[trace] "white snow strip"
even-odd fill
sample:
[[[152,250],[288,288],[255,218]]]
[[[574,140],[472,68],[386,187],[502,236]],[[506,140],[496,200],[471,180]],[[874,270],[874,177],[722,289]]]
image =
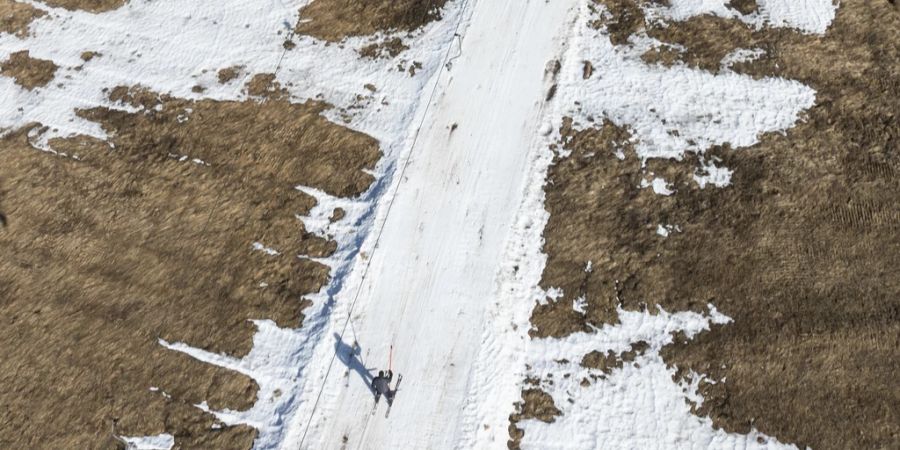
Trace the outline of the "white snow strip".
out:
[[[125,442],[128,450],[169,450],[175,445],[174,437],[170,434],[159,434],[161,435],[138,437],[121,437]]]

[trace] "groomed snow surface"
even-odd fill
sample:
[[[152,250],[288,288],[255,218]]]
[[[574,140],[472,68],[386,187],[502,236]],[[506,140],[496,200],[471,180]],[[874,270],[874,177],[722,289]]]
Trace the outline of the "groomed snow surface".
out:
[[[657,353],[678,329],[691,336],[727,319],[710,305],[708,313],[620,311],[620,324],[559,339],[530,339],[528,318],[535,302],[547,301],[548,293],[537,287],[546,261],[540,236],[547,220],[542,187],[563,116],[585,125],[589,115],[629,127],[641,158],[675,158],[725,143],[736,149],[756,143],[761,133],[788,130],[815,101],[815,91],[795,81],[773,78],[756,80],[726,71],[718,75],[679,66],[667,68],[645,65],[638,56],[657,42],[635,35],[629,45],[616,47],[600,32],[586,26],[592,19],[587,0],[457,0],[449,2],[441,19],[405,39],[410,48],[393,60],[362,60],[355,51],[368,40],[352,38],[342,45],[326,45],[307,37],[296,37],[297,48],[285,53],[281,45],[306,1],[132,0],[116,11],[97,15],[34,5],[51,13],[31,26],[33,36],[24,41],[9,35],[0,36],[0,61],[19,49],[62,66],[54,84],[28,92],[0,76],[0,132],[38,120],[52,129],[34,140],[44,146],[49,137],[78,133],[104,137],[102,129],[73,115],[75,109],[109,104],[101,89],[135,84],[185,98],[244,99],[241,86],[253,73],[274,72],[296,101],[319,97],[337,106],[324,114],[334,119],[371,83],[377,87],[376,99],[351,112],[351,127],[378,138],[385,155],[374,172],[377,180],[369,192],[356,199],[334,198],[312,188],[297,186],[320,201],[307,217],[299,217],[310,231],[336,239],[339,251],[323,262],[331,267],[333,282],[314,297],[302,329],[283,329],[266,320],[259,320],[252,352],[240,360],[161,340],[160,345],[251,376],[260,384],[258,403],[248,412],[212,411],[225,424],[245,423],[260,429],[256,448],[506,448],[508,417],[528,375],[555,382],[541,384],[563,413],[553,424],[524,420],[523,448],[730,449],[788,447],[757,432],[738,436],[713,429],[709,420],[691,415],[687,401],[702,402],[694,386],[677,385]],[[701,13],[735,17],[759,27],[789,27],[804,33],[823,33],[835,15],[831,0],[758,0],[760,12],[746,17],[725,6],[726,0],[670,0],[670,6],[647,9],[653,20],[682,20]],[[633,363],[584,388],[578,383],[591,372],[576,363],[591,350],[623,351],[640,339],[652,346]],[[364,369],[386,366],[391,344],[394,369],[405,377],[389,419],[383,418],[384,403],[374,416]],[[709,159],[695,177],[700,186],[726,186],[732,172]],[[133,449],[171,448],[172,436],[126,437]],[[215,79],[217,69],[243,65],[243,77],[221,87]],[[674,194],[663,179],[647,176],[648,187],[660,194]],[[415,77],[395,69],[399,60],[424,64]],[[590,60],[596,71],[588,81],[581,78],[581,63]],[[328,219],[335,206],[346,210],[346,217],[332,225]],[[86,50],[103,54],[85,64],[78,56]],[[248,248],[271,253],[265,242],[247,242]],[[722,64],[758,55],[750,48]],[[563,65],[557,76],[546,70],[557,57]],[[557,82],[557,95],[546,103],[547,88]],[[202,95],[190,91],[198,83],[208,89]],[[660,224],[669,233],[678,224]]]

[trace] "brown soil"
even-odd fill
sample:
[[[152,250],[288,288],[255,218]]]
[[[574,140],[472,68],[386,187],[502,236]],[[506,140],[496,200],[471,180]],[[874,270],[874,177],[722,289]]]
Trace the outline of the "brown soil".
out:
[[[53,61],[32,58],[28,50],[24,50],[10,54],[9,58],[0,64],[0,75],[13,78],[17,84],[29,90],[47,85],[55,76],[58,66]]]
[[[226,84],[240,76],[243,66],[232,66],[219,70],[218,75],[218,82],[221,84]]]
[[[88,62],[92,60],[97,57],[101,56],[101,54],[97,52],[90,51],[86,51],[81,53],[80,57],[84,62]]]
[[[4,33],[13,34],[21,38],[27,37],[28,32],[28,28],[31,22],[36,18],[43,17],[46,13],[30,5],[12,0],[0,0],[0,34]]]
[[[688,48],[673,61],[717,72],[722,57],[737,48],[762,48],[768,52],[762,59],[734,69],[755,76],[780,76],[801,81],[817,90],[817,104],[808,111],[808,119],[786,133],[762,136],[762,143],[747,149],[713,148],[706,156],[734,170],[731,187],[701,189],[690,179],[700,163],[695,154],[681,162],[653,160],[644,170],[626,141],[630,131],[605,122],[579,133],[564,125],[565,147],[573,153],[551,167],[545,189],[550,218],[545,230],[547,265],[541,286],[562,288],[566,295],[556,303],[534,309],[533,336],[560,336],[617,321],[615,305],[631,310],[704,310],[709,302],[735,321],[663,349],[663,357],[683,374],[690,369],[720,382],[700,386],[706,401],[694,412],[710,416],[716,426],[734,432],[747,432],[753,427],[780,440],[818,449],[883,449],[900,447],[900,279],[894,269],[900,262],[900,128],[897,116],[900,109],[900,13],[889,1],[842,1],[835,21],[825,37],[804,35],[788,30],[754,30],[736,21],[706,16],[647,30],[650,36]],[[669,198],[635,187],[651,171],[673,183],[679,192]],[[588,300],[587,315],[574,314],[570,302],[583,294]],[[654,232],[658,224],[679,225],[682,230],[663,239]],[[621,162],[611,152],[622,148],[629,157]],[[583,270],[589,260],[594,270]]]
[[[43,0],[48,6],[57,7],[61,7],[70,10],[81,10],[94,13],[106,12],[117,9],[124,6],[127,0]]]
[[[751,14],[758,11],[758,5],[756,0],[731,0],[728,5],[730,7],[745,15]]]
[[[300,9],[300,21],[296,28],[296,33],[312,36],[319,39],[330,41],[340,41],[347,37],[371,35],[378,32],[399,31],[403,32],[412,31],[441,18],[440,11],[447,0],[317,0]]]
[[[249,426],[212,429],[214,418],[191,405],[207,401],[212,409],[247,409],[256,400],[257,386],[248,377],[196,361],[157,344],[159,338],[241,357],[249,351],[254,328],[248,319],[270,319],[287,328],[301,325],[305,294],[318,291],[328,279],[327,267],[295,255],[324,256],[334,251],[334,243],[308,234],[293,215],[307,213],[316,201],[293,188],[302,183],[342,197],[361,194],[373,180],[360,169],[373,167],[380,154],[376,140],[331,123],[318,114],[328,106],[320,103],[292,104],[282,99],[243,102],[189,101],[134,88],[116,88],[109,99],[142,109],[133,113],[115,108],[95,108],[78,112],[82,117],[98,122],[111,137],[108,143],[85,137],[51,140],[52,149],[79,157],[81,161],[33,149],[25,138],[30,126],[0,140],[0,203],[9,225],[0,229],[0,360],[0,448],[114,448],[113,431],[123,435],[174,434],[177,448],[248,449],[256,433]],[[250,248],[256,240],[282,252],[272,257]],[[171,397],[148,390],[155,386]]]
[[[582,366],[598,370],[605,374],[609,374],[615,369],[619,369],[623,367],[624,363],[630,363],[634,361],[637,356],[641,355],[649,348],[649,344],[643,341],[639,341],[631,345],[631,349],[620,354],[617,354],[609,349],[605,354],[595,350],[584,356],[581,362]]]
[[[363,47],[359,50],[360,56],[371,58],[393,58],[409,48],[403,42],[399,37],[393,37],[395,38],[388,39],[370,44]]]
[[[524,436],[524,431],[517,427],[516,423],[523,420],[534,419],[542,421],[546,423],[551,423],[555,421],[555,417],[559,415],[560,411],[556,406],[551,396],[538,388],[527,388],[522,393],[522,400],[515,404],[516,412],[510,415],[509,419],[510,421],[509,429],[510,439],[507,445],[510,450],[514,450],[519,449],[521,440]]]

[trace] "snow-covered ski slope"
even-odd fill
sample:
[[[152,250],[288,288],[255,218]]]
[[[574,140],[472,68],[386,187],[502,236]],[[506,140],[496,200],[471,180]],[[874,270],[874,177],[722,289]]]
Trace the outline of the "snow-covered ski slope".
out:
[[[471,3],[469,20],[460,28],[461,46],[450,51],[450,66],[441,74],[435,94],[392,203],[343,341],[347,347],[358,341],[361,364],[370,369],[386,367],[391,343],[394,347],[393,367],[405,380],[387,420],[381,411],[371,415],[372,395],[358,365],[342,355],[335,359],[318,405],[309,417],[299,414],[291,432],[301,428],[302,448],[454,448],[464,434],[462,413],[485,320],[486,305],[490,302],[508,233],[521,202],[530,150],[541,127],[542,108],[550,83],[544,69],[561,52],[562,39],[577,0],[502,0]],[[341,333],[344,320],[336,320],[334,332]],[[321,345],[329,353],[339,346]]]

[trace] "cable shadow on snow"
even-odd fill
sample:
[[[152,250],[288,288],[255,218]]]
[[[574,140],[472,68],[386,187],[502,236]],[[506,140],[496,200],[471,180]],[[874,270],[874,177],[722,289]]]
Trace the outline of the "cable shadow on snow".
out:
[[[356,372],[362,380],[369,391],[374,395],[376,393],[372,387],[373,376],[371,373],[372,369],[366,368],[360,357],[361,353],[361,348],[356,341],[352,346],[344,342],[339,334],[335,332],[333,335],[335,341],[334,346],[335,353],[337,357],[348,369],[345,376],[349,378],[351,371]],[[346,381],[349,383],[349,379]]]

